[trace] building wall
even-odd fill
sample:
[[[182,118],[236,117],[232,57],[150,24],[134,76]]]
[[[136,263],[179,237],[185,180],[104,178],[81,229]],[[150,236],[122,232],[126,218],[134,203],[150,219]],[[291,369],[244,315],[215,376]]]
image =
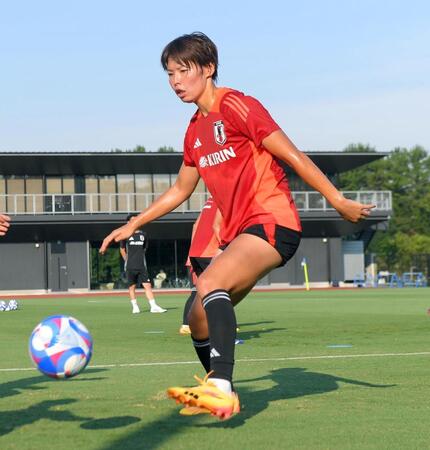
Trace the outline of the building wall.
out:
[[[0,290],[45,289],[46,284],[45,273],[45,244],[39,243],[37,248],[35,243],[0,243]]]
[[[47,244],[48,254],[48,263],[47,267],[48,279],[48,289],[55,291],[63,291],[68,289],[89,288],[89,269],[88,265],[89,259],[89,250],[87,242],[52,242]]]
[[[287,283],[294,285],[299,285],[304,283],[304,273],[302,263],[304,257],[308,267],[309,282],[325,282],[329,281],[334,282],[343,281],[344,277],[343,270],[343,261],[341,251],[342,242],[340,238],[306,238],[301,241],[299,248],[293,258],[283,267],[274,270],[258,284]]]

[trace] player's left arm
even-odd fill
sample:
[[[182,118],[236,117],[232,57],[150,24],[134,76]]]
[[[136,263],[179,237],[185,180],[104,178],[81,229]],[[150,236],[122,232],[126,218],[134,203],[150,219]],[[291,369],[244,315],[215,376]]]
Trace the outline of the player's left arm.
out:
[[[299,150],[285,134],[282,130],[276,130],[263,139],[262,143],[265,148],[276,157],[288,164],[304,181],[316,190],[320,192],[341,215],[345,219],[352,222],[356,222],[369,216],[370,210],[376,206],[372,204],[364,204],[345,198],[312,161],[307,155]]]

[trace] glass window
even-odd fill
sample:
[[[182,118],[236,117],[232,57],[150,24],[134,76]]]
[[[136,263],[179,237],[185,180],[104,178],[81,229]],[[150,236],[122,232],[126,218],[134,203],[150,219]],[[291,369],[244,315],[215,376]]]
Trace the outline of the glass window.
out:
[[[62,187],[61,178],[59,177],[46,177],[46,193],[49,194],[61,194],[62,192]]]
[[[100,210],[105,212],[110,211],[117,211],[116,202],[116,195],[115,197],[116,189],[116,180],[115,176],[99,176],[99,180],[100,200]],[[108,195],[112,193],[114,195]]]
[[[170,175],[168,174],[154,174],[153,177],[154,189],[154,193],[156,194],[160,194],[165,192],[170,186]]]
[[[206,187],[202,179],[200,179],[198,183],[194,192],[188,201],[188,206],[190,210],[195,211],[201,211],[205,202],[209,195],[210,194],[206,195]]]
[[[152,184],[152,174],[135,174],[136,198],[136,210],[140,211],[146,208],[154,200],[152,195],[153,191]]]
[[[65,194],[74,194],[75,192],[75,181],[73,176],[69,176],[71,177],[63,177],[63,181],[62,192]]]
[[[6,191],[5,190],[6,186],[5,185],[5,180],[3,176],[1,174],[0,176],[0,212],[6,212],[6,197],[4,196]]]
[[[11,176],[6,179],[7,191],[8,195],[7,208],[8,212],[13,214],[24,213],[25,211],[25,196],[22,194],[25,194],[25,185],[23,176]]]
[[[43,195],[43,177],[27,177],[26,180],[25,187],[27,196],[26,197],[26,208],[27,212],[32,214],[44,212],[43,203],[44,196]]]
[[[86,197],[85,195],[86,210],[90,212],[96,212],[100,210],[99,207],[98,184],[97,176],[85,176],[85,189]]]
[[[134,191],[135,193],[134,180],[134,175],[117,175],[118,205],[118,210],[127,212],[131,211],[135,211],[135,198]]]

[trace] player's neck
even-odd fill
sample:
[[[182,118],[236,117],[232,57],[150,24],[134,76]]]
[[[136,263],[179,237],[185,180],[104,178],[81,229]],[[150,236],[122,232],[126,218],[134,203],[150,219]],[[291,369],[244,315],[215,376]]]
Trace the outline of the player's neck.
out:
[[[216,93],[218,89],[210,78],[206,87],[202,94],[195,103],[198,107],[201,114],[206,117],[211,110],[215,102],[217,93]]]

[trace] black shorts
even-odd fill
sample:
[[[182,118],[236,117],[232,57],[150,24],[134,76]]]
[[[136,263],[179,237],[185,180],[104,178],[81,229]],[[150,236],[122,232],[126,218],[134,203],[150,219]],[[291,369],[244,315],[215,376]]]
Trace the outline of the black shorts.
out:
[[[204,270],[208,267],[212,260],[212,258],[210,257],[190,257],[190,262],[194,273],[195,273],[198,278]]]
[[[252,225],[242,231],[241,233],[251,234],[262,238],[276,249],[280,255],[282,259],[281,263],[278,267],[284,266],[287,262],[289,260],[293,257],[299,246],[301,238],[301,233],[297,231],[276,224],[272,224],[260,224]],[[219,247],[223,250],[229,245],[227,244]]]
[[[142,269],[133,270],[131,269],[126,271],[126,275],[127,279],[128,287],[135,285],[141,286],[144,283],[150,283],[150,281],[148,273],[145,267]]]

